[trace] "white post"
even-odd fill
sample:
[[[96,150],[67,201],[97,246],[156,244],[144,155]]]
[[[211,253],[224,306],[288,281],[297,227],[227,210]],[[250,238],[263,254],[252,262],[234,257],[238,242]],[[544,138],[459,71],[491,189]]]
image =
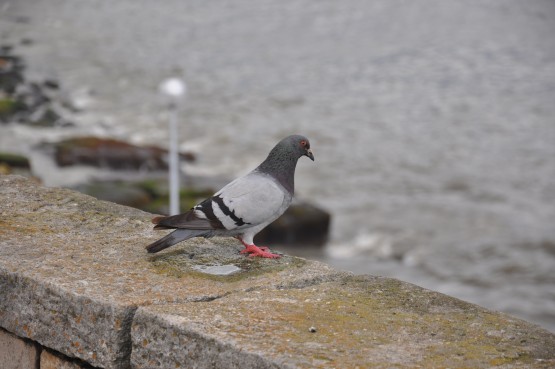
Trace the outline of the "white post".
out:
[[[169,110],[169,190],[170,194],[169,198],[170,208],[170,215],[174,215],[179,214],[179,170],[180,172],[178,145],[178,115],[180,99],[186,92],[186,85],[180,78],[169,78],[160,84],[160,89],[163,94],[170,97]]]
[[[169,129],[169,183],[170,197],[169,201],[170,209],[170,215],[174,215],[179,214],[180,210],[179,185],[179,164],[178,141],[177,112],[177,106],[170,106]]]

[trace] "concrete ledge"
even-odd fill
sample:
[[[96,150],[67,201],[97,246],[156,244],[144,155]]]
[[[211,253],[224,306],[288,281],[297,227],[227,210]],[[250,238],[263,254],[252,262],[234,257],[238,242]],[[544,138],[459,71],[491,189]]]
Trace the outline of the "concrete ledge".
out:
[[[396,280],[376,277],[358,277],[337,271],[321,263],[288,256],[278,260],[250,259],[239,254],[240,247],[234,239],[192,240],[159,255],[147,255],[143,246],[160,236],[151,230],[150,214],[98,200],[69,190],[44,188],[18,176],[0,176],[0,326],[20,337],[32,340],[44,347],[100,368],[293,368],[332,367],[461,367],[546,368],[555,366],[555,336],[532,324]],[[209,275],[210,267],[232,266],[238,271],[229,275]]]
[[[392,279],[366,276],[351,276],[313,286],[296,289],[266,289],[235,293],[207,303],[188,303],[139,307],[132,326],[133,350],[131,360],[135,368],[171,368],[181,366],[199,368],[261,368],[290,367],[301,368],[410,367],[419,366],[425,368],[449,367],[453,368],[466,367],[479,368],[548,365],[532,358],[552,358],[555,342],[554,336],[525,322],[443,295]]]

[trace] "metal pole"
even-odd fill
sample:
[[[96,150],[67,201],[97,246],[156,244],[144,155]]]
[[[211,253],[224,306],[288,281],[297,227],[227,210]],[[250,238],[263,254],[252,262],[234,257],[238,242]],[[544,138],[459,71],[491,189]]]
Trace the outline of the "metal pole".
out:
[[[179,104],[186,92],[186,85],[180,78],[170,78],[163,81],[160,86],[160,90],[162,94],[168,97],[170,101],[169,106],[168,128],[169,136],[169,191],[170,193],[169,200],[170,210],[169,208],[170,215],[175,215],[180,213],[179,199],[179,173],[180,171],[178,145],[178,120]]]
[[[169,183],[170,197],[169,201],[170,207],[170,215],[174,215],[179,214],[180,210],[179,185],[179,168],[178,137],[177,114],[177,109],[175,105],[171,103],[170,107],[169,126]]]

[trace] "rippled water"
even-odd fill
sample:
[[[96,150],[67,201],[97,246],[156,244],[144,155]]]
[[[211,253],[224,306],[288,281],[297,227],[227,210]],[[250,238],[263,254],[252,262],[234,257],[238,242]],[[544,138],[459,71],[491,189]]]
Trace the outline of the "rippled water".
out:
[[[235,176],[254,168],[278,139],[295,131],[310,137],[317,162],[301,160],[297,174],[297,194],[333,212],[332,238],[324,254],[311,255],[351,271],[392,276],[526,318],[555,331],[555,44],[555,3],[551,1],[367,1],[277,2],[167,1],[162,5],[147,0],[85,3],[66,0],[36,1],[6,1],[0,13],[0,34],[4,43],[29,38],[34,43],[14,49],[28,60],[30,78],[56,77],[73,101],[84,109],[74,117],[78,128],[59,132],[4,128],[2,147],[21,147],[40,138],[84,132],[124,138],[136,143],[165,143],[167,136],[164,111],[156,89],[162,79],[176,74],[186,78],[190,92],[182,110],[181,146],[198,151],[199,163],[186,168],[189,173]],[[49,185],[80,179],[82,172],[47,178]],[[6,139],[8,133],[19,140]]]

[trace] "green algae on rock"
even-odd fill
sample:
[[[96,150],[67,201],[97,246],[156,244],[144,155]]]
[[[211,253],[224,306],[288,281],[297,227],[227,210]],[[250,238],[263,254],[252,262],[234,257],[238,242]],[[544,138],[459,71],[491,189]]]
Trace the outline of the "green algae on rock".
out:
[[[307,264],[305,259],[283,255],[279,261],[260,258],[252,258],[239,253],[242,248],[233,238],[213,238],[210,245],[200,245],[193,240],[187,241],[187,245],[161,254],[149,256],[149,260],[156,272],[170,277],[181,278],[185,276],[210,279],[223,282],[234,282],[248,277],[261,276],[266,273],[274,272],[292,268],[299,268]],[[221,266],[224,265],[233,265],[239,269],[235,273],[227,275],[210,274],[202,271],[203,267]]]

